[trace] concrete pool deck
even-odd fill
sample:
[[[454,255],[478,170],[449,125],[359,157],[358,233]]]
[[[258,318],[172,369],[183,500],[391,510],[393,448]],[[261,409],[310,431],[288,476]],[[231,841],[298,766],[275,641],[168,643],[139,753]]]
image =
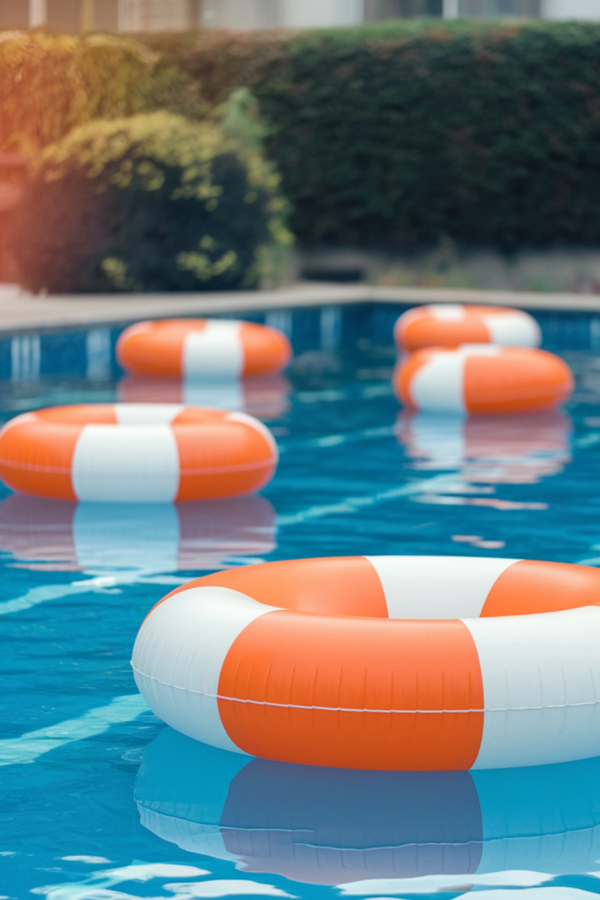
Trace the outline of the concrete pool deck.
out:
[[[229,313],[233,314],[259,310],[291,309],[320,305],[350,304],[363,302],[400,303],[411,305],[435,303],[491,304],[537,310],[600,312],[600,294],[552,293],[374,286],[362,283],[349,285],[304,282],[270,290],[181,294],[59,295],[35,296],[0,285],[0,334],[7,335],[26,332],[70,329],[100,325],[119,325],[142,319]]]

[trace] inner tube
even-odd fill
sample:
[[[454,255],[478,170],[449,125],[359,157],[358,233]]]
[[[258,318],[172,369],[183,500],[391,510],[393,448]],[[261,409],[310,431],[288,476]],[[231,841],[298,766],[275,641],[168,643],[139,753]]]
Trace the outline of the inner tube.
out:
[[[119,363],[128,372],[143,375],[155,375],[163,377],[245,377],[279,372],[289,363],[292,354],[290,342],[282,332],[269,326],[250,322],[215,319],[169,319],[141,322],[124,329],[118,340],[116,350]]]
[[[215,499],[248,493],[261,489],[271,478],[277,465],[278,451],[272,435],[261,422],[243,413],[168,404],[88,404],[43,409],[11,419],[0,431],[0,477],[12,490],[56,499],[101,502],[167,502]]]
[[[140,569],[167,572],[186,570],[208,571],[224,567],[231,558],[265,556],[277,547],[275,509],[261,494],[178,504],[166,503],[147,504],[131,503],[80,503],[14,494],[0,502],[0,550],[11,555],[18,567],[38,571],[74,571],[108,569]]]
[[[464,876],[499,872],[532,871],[555,875],[583,874],[594,871],[600,854],[600,759],[532,768],[466,772],[367,772],[295,765],[245,757],[206,746],[167,728],[145,749],[133,792],[143,827],[185,851],[229,861],[245,872],[273,874],[304,883],[334,885],[372,879],[413,879],[445,876],[430,888],[432,895],[465,882]],[[397,885],[394,893],[405,895],[424,890],[416,884]],[[364,895],[380,896],[374,884]]]
[[[394,336],[396,343],[400,349],[410,352],[429,346],[457,347],[466,343],[488,343],[502,346],[525,347],[538,347],[541,343],[541,331],[535,319],[524,311],[502,307],[474,305],[438,304],[413,308],[402,314],[395,323]]]
[[[133,649],[132,665],[137,685],[152,710],[174,729],[213,746],[279,761],[344,768],[383,770],[460,770],[552,764],[597,756],[600,746],[600,571],[571,564],[488,558],[391,556],[332,558],[267,563],[219,573],[195,580],[169,594],[153,608],[142,624]]]
[[[455,350],[436,348],[419,350],[401,361],[394,373],[393,384],[398,400],[411,409],[427,412],[470,414],[491,414],[525,412],[552,408],[568,399],[573,391],[573,375],[565,362],[553,354],[539,349],[502,348],[489,345],[465,345]]]

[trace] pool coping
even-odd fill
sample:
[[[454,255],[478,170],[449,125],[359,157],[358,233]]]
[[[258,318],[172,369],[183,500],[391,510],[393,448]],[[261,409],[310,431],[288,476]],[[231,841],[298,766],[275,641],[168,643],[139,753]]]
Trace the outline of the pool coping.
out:
[[[492,304],[526,309],[583,312],[600,312],[600,295],[588,294],[521,292],[513,291],[374,286],[362,283],[349,285],[303,282],[280,288],[254,291],[214,292],[187,294],[83,295],[32,295],[25,293],[0,292],[0,334],[6,335],[30,332],[66,330],[97,325],[116,326],[142,319],[299,308],[312,306],[367,303],[396,303],[417,305],[429,303]]]

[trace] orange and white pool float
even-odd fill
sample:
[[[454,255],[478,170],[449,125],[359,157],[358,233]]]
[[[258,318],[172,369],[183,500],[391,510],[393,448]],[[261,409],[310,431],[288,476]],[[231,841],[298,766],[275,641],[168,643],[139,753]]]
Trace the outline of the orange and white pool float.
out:
[[[401,361],[394,373],[393,379],[396,395],[401,402],[410,408],[426,412],[491,414],[522,412],[552,408],[568,399],[573,389],[573,376],[567,364],[557,356],[541,349],[504,348],[483,344],[462,346],[457,349],[429,348],[417,351]]]
[[[166,502],[212,499],[239,495],[259,490],[271,479],[278,461],[278,451],[272,435],[262,423],[246,414],[172,404],[99,404],[55,407],[24,414],[9,421],[0,432],[0,477],[12,490],[49,498],[102,502]]]
[[[133,650],[132,665],[137,685],[153,711],[176,730],[213,746],[275,760],[331,767],[389,770],[460,770],[542,765],[600,756],[600,571],[582,566],[511,559],[391,556],[312,559],[268,563],[212,574],[176,589],[154,607],[141,626]]]
[[[402,314],[395,323],[394,335],[397,346],[409,352],[429,346],[455,347],[467,343],[488,343],[502,346],[525,347],[538,347],[541,343],[541,331],[535,319],[524,311],[501,307],[473,305],[438,304],[413,308]]]
[[[280,331],[269,326],[250,322],[214,319],[169,319],[141,322],[125,329],[119,337],[116,348],[118,361],[127,372],[143,375],[188,378],[236,378],[280,372],[292,358],[291,346],[286,336]]]

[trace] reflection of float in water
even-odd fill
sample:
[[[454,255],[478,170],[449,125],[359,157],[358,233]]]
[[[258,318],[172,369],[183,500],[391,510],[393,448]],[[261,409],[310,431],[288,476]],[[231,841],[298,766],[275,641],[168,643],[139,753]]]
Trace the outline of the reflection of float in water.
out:
[[[600,854],[600,759],[533,768],[463,772],[384,772],[318,768],[255,759],[211,748],[166,728],[147,748],[136,780],[135,797],[143,825],[155,834],[189,852],[230,860],[245,871],[278,874],[297,881],[334,885],[367,879],[480,874],[501,871],[530,870],[552,874],[572,874],[592,871]]]
[[[120,380],[117,390],[117,398],[119,402],[157,402],[178,403],[195,406],[203,406],[242,411],[261,419],[269,420],[279,418],[287,412],[290,406],[289,397],[292,388],[288,379],[282,373],[245,379],[213,380],[190,379],[183,381],[175,379],[146,378],[141,376],[127,375]]]
[[[421,470],[459,470],[464,481],[492,484],[534,484],[544,477],[559,474],[570,461],[570,440],[571,424],[568,417],[556,410],[525,415],[462,418],[462,417],[403,412],[398,416],[396,432],[399,440],[406,448],[407,456],[415,461],[411,467]]]
[[[62,571],[113,568],[171,571],[194,569],[204,570],[222,568],[228,558],[241,556],[260,557],[276,549],[275,509],[263,496],[253,495],[210,501],[179,504],[132,504],[74,503],[12,494],[0,504],[0,550],[10,553],[23,568]]]

